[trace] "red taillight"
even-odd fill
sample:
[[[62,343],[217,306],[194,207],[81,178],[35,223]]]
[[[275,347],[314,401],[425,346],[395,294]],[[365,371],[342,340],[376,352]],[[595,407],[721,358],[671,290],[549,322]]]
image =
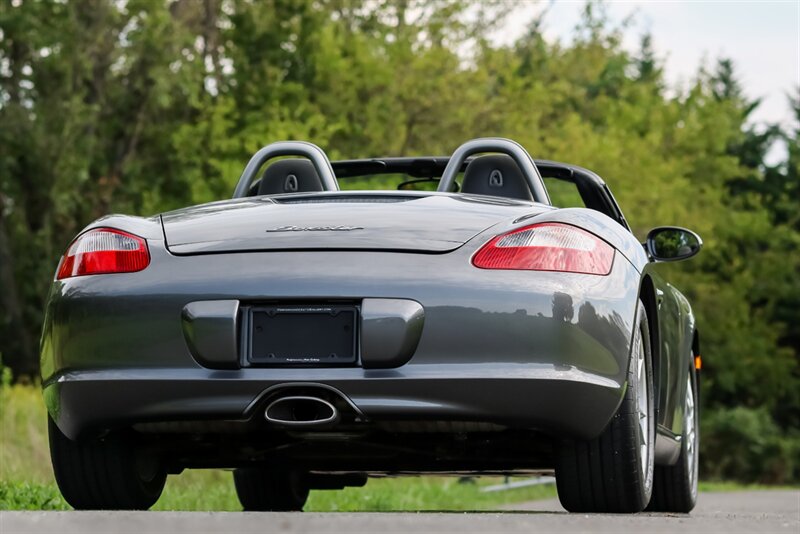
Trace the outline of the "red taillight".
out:
[[[147,245],[144,239],[129,233],[109,228],[97,228],[84,233],[74,240],[63,257],[56,276],[58,280],[82,275],[120,273],[141,271],[149,265],[150,259]]]
[[[543,223],[525,227],[494,237],[474,255],[473,264],[477,267],[487,269],[554,271],[606,275],[610,272],[614,256],[614,249],[596,236],[584,230],[570,225],[557,223]]]

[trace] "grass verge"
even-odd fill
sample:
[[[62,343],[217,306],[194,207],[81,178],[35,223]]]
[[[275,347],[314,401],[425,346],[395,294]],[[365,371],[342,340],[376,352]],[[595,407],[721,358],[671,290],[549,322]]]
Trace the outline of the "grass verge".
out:
[[[468,483],[460,483],[456,477],[406,477],[402,478],[371,479],[364,488],[349,488],[337,491],[311,491],[305,511],[410,511],[447,510],[488,510],[512,503],[555,497],[555,488],[551,485],[536,486],[499,492],[483,493],[482,488],[500,480],[495,477],[478,479]],[[181,475],[169,477],[166,488],[153,510],[213,511],[237,511],[241,509],[234,491],[232,477],[229,472],[213,470],[209,471],[188,471]],[[0,510],[70,510],[54,483],[42,484],[26,482],[0,481]]]

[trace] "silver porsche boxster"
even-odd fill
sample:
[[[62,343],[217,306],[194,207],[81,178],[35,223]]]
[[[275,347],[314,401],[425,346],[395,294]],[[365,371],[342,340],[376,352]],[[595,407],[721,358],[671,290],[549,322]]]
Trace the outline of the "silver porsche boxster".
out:
[[[652,269],[656,263],[686,259],[700,251],[701,239],[691,231],[674,226],[653,228],[643,245],[635,237],[607,185],[595,173],[573,165],[534,159],[517,143],[503,138],[468,140],[449,157],[379,158],[330,162],[323,151],[310,143],[285,141],[263,147],[248,163],[231,199],[146,217],[111,215],[91,223],[69,245],[58,266],[48,302],[41,346],[42,387],[49,415],[50,449],[57,482],[67,502],[79,509],[147,509],[158,500],[168,475],[192,468],[233,468],[233,482],[244,510],[301,510],[310,490],[363,486],[370,476],[426,474],[555,474],[560,502],[572,512],[690,511],[697,497],[699,336],[689,301]]]

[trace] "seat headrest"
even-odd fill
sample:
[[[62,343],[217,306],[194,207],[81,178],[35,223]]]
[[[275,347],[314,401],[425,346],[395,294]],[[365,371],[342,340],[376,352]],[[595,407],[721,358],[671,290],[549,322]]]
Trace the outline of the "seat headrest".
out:
[[[534,200],[530,187],[523,173],[515,161],[509,155],[484,155],[472,159],[465,170],[461,192],[466,193],[501,197],[524,200]]]
[[[280,160],[269,165],[265,170],[260,181],[257,194],[264,195],[289,193],[322,191],[323,187],[319,175],[310,160],[298,158]]]

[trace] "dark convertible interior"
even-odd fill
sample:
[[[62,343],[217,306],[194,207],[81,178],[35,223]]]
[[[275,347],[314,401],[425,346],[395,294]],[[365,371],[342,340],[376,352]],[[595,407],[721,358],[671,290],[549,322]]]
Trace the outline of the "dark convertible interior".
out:
[[[387,189],[386,184],[396,182],[395,188],[399,190],[435,190],[449,161],[448,157],[392,157],[367,159],[332,161],[331,166],[342,190]],[[586,169],[572,165],[545,160],[535,160],[535,164],[545,183],[553,205],[560,207],[584,207],[605,213],[624,227],[630,228],[606,184],[598,175]],[[505,154],[488,154],[467,158],[461,167],[459,177],[452,188],[453,192],[505,198],[526,201],[534,201],[533,195],[522,171],[512,157]],[[273,161],[268,165],[261,175],[249,188],[249,196],[319,192],[324,190],[319,174],[309,159],[295,157]]]

